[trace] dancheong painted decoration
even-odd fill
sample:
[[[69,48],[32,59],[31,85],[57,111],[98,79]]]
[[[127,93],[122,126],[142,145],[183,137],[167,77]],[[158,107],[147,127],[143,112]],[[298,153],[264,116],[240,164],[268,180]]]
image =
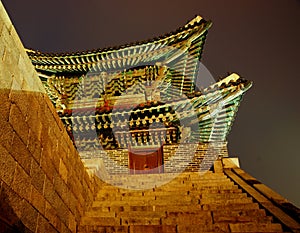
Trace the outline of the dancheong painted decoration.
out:
[[[44,53],[32,50],[26,50],[41,79],[49,96],[75,145],[80,153],[83,159],[101,157],[101,150],[111,154],[111,159],[118,161],[127,168],[132,166],[128,160],[128,156],[133,158],[137,151],[147,151],[157,147],[165,154],[154,167],[166,163],[170,146],[187,145],[196,145],[195,155],[210,143],[226,146],[226,139],[244,93],[251,87],[252,83],[243,79],[234,73],[206,87],[201,87],[201,76],[198,71],[202,68],[200,61],[207,33],[212,23],[198,16],[174,32],[149,40],[121,46],[84,52],[56,54]],[[127,162],[121,162],[117,155],[121,150],[125,150],[127,155]],[[148,164],[144,161],[142,165],[135,162],[135,166],[140,166],[139,170],[147,169]],[[168,172],[167,165],[164,172]]]

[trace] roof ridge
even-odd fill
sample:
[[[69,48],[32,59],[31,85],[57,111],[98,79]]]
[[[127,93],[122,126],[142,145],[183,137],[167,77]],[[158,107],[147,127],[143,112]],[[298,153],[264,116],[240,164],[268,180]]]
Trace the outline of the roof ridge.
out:
[[[126,44],[109,47],[87,50],[83,51],[67,52],[42,52],[38,50],[30,49],[26,49],[25,47],[26,52],[30,55],[42,55],[50,57],[57,57],[72,56],[85,55],[99,53],[107,52],[121,49],[144,44],[149,43],[160,40],[162,40],[177,34],[189,29],[199,26],[199,25],[208,23],[210,26],[211,22],[209,21],[204,20],[201,16],[197,15],[193,18],[193,19],[189,21],[182,27],[180,27],[176,30],[169,33],[167,33],[161,36],[157,36],[150,39],[139,41],[134,42]]]

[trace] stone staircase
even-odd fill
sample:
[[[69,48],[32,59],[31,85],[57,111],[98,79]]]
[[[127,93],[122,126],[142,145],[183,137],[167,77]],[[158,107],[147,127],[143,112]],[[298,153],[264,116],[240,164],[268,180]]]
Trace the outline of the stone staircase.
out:
[[[166,184],[146,190],[136,190],[140,187],[145,187],[148,183],[168,177],[172,178],[172,174],[153,174],[135,175],[133,180],[132,175],[118,176],[110,176],[110,184],[105,184],[97,196],[91,207],[85,214],[78,229],[79,233],[97,232],[106,233],[118,232],[127,233],[177,233],[188,232],[192,233],[207,232],[283,232],[282,225],[273,221],[273,217],[268,215],[251,197],[231,181],[224,172],[216,173],[209,171],[204,174],[186,172],[179,175]],[[128,188],[120,187],[111,184],[121,185],[124,181]]]

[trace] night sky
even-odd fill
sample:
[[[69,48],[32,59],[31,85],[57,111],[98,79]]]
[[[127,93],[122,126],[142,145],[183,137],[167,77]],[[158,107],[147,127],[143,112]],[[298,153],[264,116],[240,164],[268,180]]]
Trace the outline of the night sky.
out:
[[[213,25],[209,32],[205,46],[202,61],[216,79],[226,76],[227,72],[236,72],[246,79],[254,81],[254,85],[246,94],[242,102],[232,129],[228,138],[230,155],[239,157],[243,169],[300,207],[300,69],[300,0],[205,0],[165,1],[161,0],[143,1],[114,0],[110,1],[98,0],[53,0],[49,1],[31,0],[22,1],[18,0],[2,0],[25,46],[45,52],[56,52],[79,51],[118,45],[136,41],[148,39],[173,31],[182,26],[196,15],[212,20]]]

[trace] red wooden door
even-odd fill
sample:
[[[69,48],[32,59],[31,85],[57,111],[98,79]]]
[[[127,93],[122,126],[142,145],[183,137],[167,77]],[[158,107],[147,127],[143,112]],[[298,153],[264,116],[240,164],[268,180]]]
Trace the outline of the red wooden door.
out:
[[[136,149],[130,148],[129,151],[129,163],[130,173],[133,174],[146,174],[163,173],[163,156],[162,147],[158,148],[152,148]]]

